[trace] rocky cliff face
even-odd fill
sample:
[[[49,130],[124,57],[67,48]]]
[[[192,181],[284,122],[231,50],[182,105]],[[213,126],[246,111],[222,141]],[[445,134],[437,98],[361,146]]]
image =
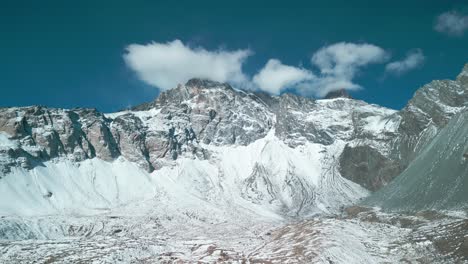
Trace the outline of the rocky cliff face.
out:
[[[226,84],[194,79],[160,95],[155,102],[139,106],[129,111],[106,115],[92,109],[50,109],[43,107],[6,108],[0,109],[0,132],[14,144],[14,148],[2,149],[2,171],[6,174],[11,166],[33,167],[44,161],[56,158],[66,158],[77,161],[96,157],[105,160],[112,160],[121,155],[150,171],[158,168],[184,154],[206,159],[209,154],[200,144],[211,145],[246,145],[266,135],[273,125],[273,115],[261,101],[253,95],[235,90]]]
[[[401,163],[405,166],[416,157],[422,148],[431,141],[434,137],[448,122],[453,116],[468,106],[468,83],[465,76],[468,76],[468,67],[466,65],[455,81],[450,80],[434,81],[417,90],[414,96],[403,109],[399,113],[402,118],[398,131],[399,136],[395,141],[393,156],[401,156]]]
[[[0,108],[0,132],[3,138],[10,141],[10,146],[0,150],[0,168],[3,173],[8,172],[11,166],[18,166],[29,168],[39,165],[44,161],[60,157],[67,158],[74,161],[79,161],[96,157],[105,160],[112,160],[120,155],[119,148],[109,128],[110,120],[94,109],[75,109],[71,110],[57,109],[51,109],[38,106],[19,108]]]
[[[393,116],[399,120],[399,124],[393,135],[389,135],[389,140],[386,145],[389,152],[385,155],[380,155],[382,150],[376,150],[369,146],[347,147],[340,157],[341,171],[343,176],[357,182],[371,190],[376,190],[385,185],[404,170],[419,154],[422,149],[434,138],[453,116],[467,108],[468,104],[468,63],[454,81],[450,80],[434,81],[417,90],[413,97],[404,108]]]
[[[456,114],[434,139],[421,150],[418,156],[399,177],[370,197],[366,202],[368,204],[376,205],[386,209],[414,211],[428,209],[446,210],[449,208],[462,210],[467,208],[468,192],[468,160],[463,156],[468,150],[468,109],[464,109],[460,113]]]
[[[434,81],[418,90],[405,108],[399,112],[349,98],[339,98],[316,100],[289,94],[278,96],[244,92],[233,88],[229,85],[206,80],[192,79],[185,84],[161,93],[155,101],[137,106],[130,110],[111,114],[103,114],[94,109],[55,109],[38,106],[0,109],[0,136],[3,142],[0,151],[0,169],[4,176],[14,167],[32,168],[46,161],[65,159],[77,162],[93,158],[111,161],[121,156],[150,172],[171,165],[181,156],[201,160],[211,160],[210,146],[246,146],[264,137],[271,131],[282,141],[292,148],[311,143],[326,146],[333,150],[328,157],[342,176],[358,183],[368,189],[375,190],[386,184],[402,171],[417,154],[421,147],[432,139],[451,117],[466,107],[468,100],[467,84],[468,65],[455,81]]]

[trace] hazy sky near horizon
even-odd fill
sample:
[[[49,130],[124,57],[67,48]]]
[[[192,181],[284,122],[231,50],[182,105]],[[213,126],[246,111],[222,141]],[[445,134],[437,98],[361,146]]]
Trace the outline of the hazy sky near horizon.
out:
[[[323,96],[327,91],[339,88],[349,89],[355,98],[397,109],[402,108],[418,88],[434,79],[454,79],[468,60],[468,4],[464,1],[327,1],[237,1],[226,3],[216,1],[4,1],[0,10],[1,53],[0,74],[0,106],[42,105],[67,108],[80,107],[94,107],[107,113],[154,99],[158,93],[192,77],[201,77],[230,82],[245,89],[261,90],[275,94],[290,92],[316,97]]]

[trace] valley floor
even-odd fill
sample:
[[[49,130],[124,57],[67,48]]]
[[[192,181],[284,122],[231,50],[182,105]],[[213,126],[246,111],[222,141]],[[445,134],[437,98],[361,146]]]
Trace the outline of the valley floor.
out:
[[[149,213],[145,215],[138,215],[124,210],[109,212],[92,216],[50,216],[21,218],[17,217],[4,217],[0,219],[0,234],[4,239],[0,240],[0,263],[217,263],[221,262],[232,263],[461,263],[468,262],[468,220],[464,214],[441,214],[429,211],[411,215],[387,214],[367,208],[357,207],[349,207],[340,215],[321,216],[303,220],[284,220],[272,221],[260,217],[256,219],[248,215],[233,215],[224,219],[195,213],[183,213],[176,215]]]

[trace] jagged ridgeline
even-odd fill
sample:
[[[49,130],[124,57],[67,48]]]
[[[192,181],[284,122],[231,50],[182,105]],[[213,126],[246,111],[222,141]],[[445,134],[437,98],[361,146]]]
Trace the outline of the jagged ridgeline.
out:
[[[403,110],[403,114],[410,116],[399,126],[409,132],[405,136],[404,144],[400,144],[399,152],[408,158],[401,161],[406,168],[398,177],[387,186],[370,196],[363,204],[368,205],[376,205],[391,210],[408,210],[439,209],[446,210],[468,208],[468,70],[468,65],[466,65],[455,81],[435,81],[425,86],[416,92],[415,96]]]
[[[401,179],[419,179],[418,190],[430,197],[433,183],[424,181],[441,177],[440,171],[454,171],[450,189],[466,190],[466,162],[463,157],[467,142],[443,139],[459,128],[451,123],[444,129],[452,118],[462,123],[468,100],[468,64],[455,80],[434,81],[420,88],[402,110],[398,111],[350,98],[344,91],[335,92],[326,99],[317,100],[290,94],[275,96],[238,90],[226,84],[205,80],[193,79],[170,90],[162,92],[156,100],[121,112],[104,114],[94,109],[57,109],[37,106],[0,108],[0,190],[4,196],[24,202],[25,209],[32,202],[46,200],[49,207],[65,209],[71,204],[78,206],[74,201],[86,201],[90,206],[102,203],[109,207],[135,198],[129,189],[139,176],[147,196],[155,196],[150,187],[159,188],[160,182],[149,183],[155,177],[168,177],[180,187],[207,202],[232,200],[271,210],[282,215],[297,216],[320,212],[337,212],[344,205],[351,204],[386,185],[403,172],[396,183],[407,186]],[[21,212],[21,205],[14,207],[4,199],[0,204],[0,211]],[[461,152],[445,152],[436,163],[431,157],[446,150],[440,148],[444,143]],[[449,203],[441,202],[440,207],[447,205],[454,206],[467,197],[454,194]],[[74,189],[77,176],[86,187],[82,192],[64,191]],[[135,173],[123,176],[119,168],[125,168]],[[422,173],[427,165],[425,175],[410,173],[416,170]],[[461,167],[455,171],[456,165],[446,162],[459,162]],[[382,197],[388,197],[388,191],[382,191]],[[114,189],[105,189],[113,184],[118,187]],[[112,175],[116,183],[109,184]],[[165,193],[176,192],[168,188]]]

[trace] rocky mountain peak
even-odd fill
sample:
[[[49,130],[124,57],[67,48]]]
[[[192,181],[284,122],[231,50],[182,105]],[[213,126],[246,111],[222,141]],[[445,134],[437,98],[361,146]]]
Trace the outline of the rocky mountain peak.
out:
[[[166,105],[170,104],[174,104],[178,105],[185,101],[200,95],[203,91],[210,90],[217,88],[221,90],[225,90],[233,92],[235,90],[227,83],[223,83],[207,79],[197,78],[192,78],[184,84],[179,84],[174,88],[161,92],[155,100],[151,102],[140,104],[130,109],[136,111],[146,111],[155,108],[160,108]]]
[[[465,85],[465,86],[468,85],[468,64],[467,62],[464,66],[464,67],[460,74],[458,75],[456,80],[461,83]]]
[[[328,93],[327,94],[324,98],[325,99],[343,98],[347,98],[352,99],[352,98],[349,93],[348,93],[346,89],[340,89],[338,90],[332,91]]]
[[[207,79],[199,78],[193,78],[189,80],[188,80],[185,85],[186,87],[199,88],[205,89],[214,88],[223,88],[232,89],[232,87],[227,83],[223,83]]]

